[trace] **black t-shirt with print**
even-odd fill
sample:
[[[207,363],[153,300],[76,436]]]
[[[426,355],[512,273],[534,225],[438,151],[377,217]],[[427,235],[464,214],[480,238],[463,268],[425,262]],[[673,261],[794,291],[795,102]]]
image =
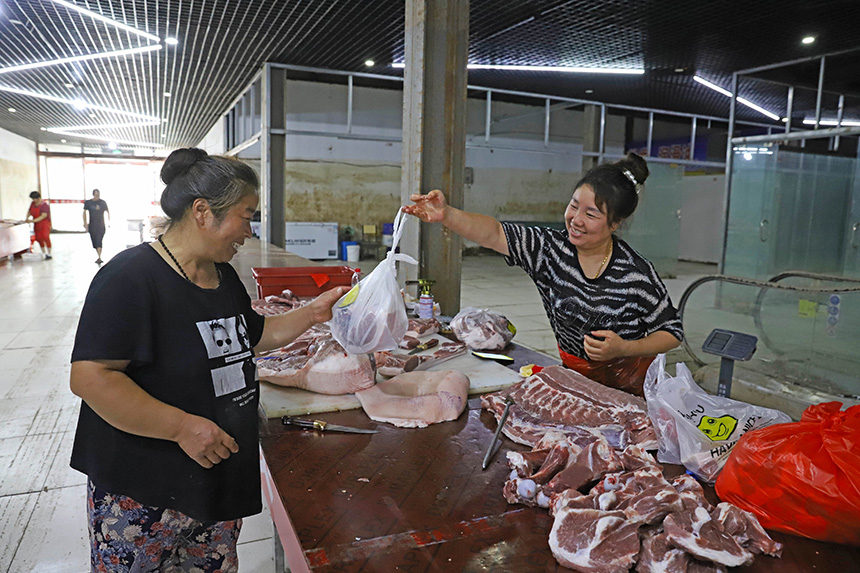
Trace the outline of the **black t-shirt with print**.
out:
[[[261,512],[257,410],[259,390],[252,349],[262,337],[264,318],[252,311],[249,297],[234,269],[228,264],[217,264],[222,277],[218,289],[202,289],[181,277],[146,243],[119,253],[97,273],[90,286],[80,319],[71,360],[131,360],[125,373],[150,395],[190,413],[210,419],[237,441],[240,451],[208,470],[193,461],[175,442],[132,435],[110,425],[83,402],[72,453],[71,466],[88,475],[93,482],[106,491],[126,495],[142,504],[173,509],[205,522],[229,520]]]
[[[106,202],[101,199],[97,200],[93,199],[89,199],[84,202],[83,209],[89,212],[89,228],[90,232],[97,231],[101,231],[105,229],[105,223],[104,216],[108,208]]]

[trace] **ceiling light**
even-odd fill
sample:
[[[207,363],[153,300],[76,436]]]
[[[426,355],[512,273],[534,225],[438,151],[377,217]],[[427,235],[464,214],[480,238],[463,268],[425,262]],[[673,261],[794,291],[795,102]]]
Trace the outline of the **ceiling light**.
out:
[[[554,72],[571,73],[588,73],[611,74],[622,74],[639,75],[644,74],[644,69],[624,68],[575,67],[555,66],[504,65],[472,64],[467,64],[468,69],[516,71]],[[405,63],[393,63],[391,67],[398,68],[405,68]]]
[[[71,89],[75,87],[74,84],[68,83],[63,84],[68,88]]]
[[[96,114],[92,113],[90,113],[89,116],[93,118],[97,117],[96,116]]]
[[[148,52],[162,49],[161,45],[152,45],[143,47],[107,52],[100,52],[98,53],[57,59],[0,68],[0,74],[5,73],[68,63],[82,61],[112,57],[116,57],[139,53]],[[75,87],[67,83],[65,87]]]
[[[164,92],[163,96],[168,98],[171,97],[171,93],[169,92]]]
[[[47,128],[43,127],[40,127],[40,130],[43,131],[47,131]]]
[[[117,144],[124,143],[122,144],[136,145],[150,147],[163,147],[163,145],[161,144],[145,142],[139,142],[128,140],[124,140],[113,138],[108,138],[97,136],[86,135],[77,133],[68,133],[64,130],[58,129],[50,129],[52,133],[67,135],[79,138],[87,139],[109,143],[114,142]],[[60,141],[65,143],[65,139]]]
[[[95,130],[101,130],[117,128],[138,127],[144,127],[158,125],[158,121],[148,121],[146,122],[134,122],[126,123],[104,124],[98,124],[58,127],[47,128],[46,130],[51,132],[70,131]]]
[[[145,120],[157,123],[159,119],[155,117],[106,107],[87,103],[79,99],[73,100],[26,90],[16,88],[9,86],[0,85],[0,91],[3,91],[17,94],[76,106],[80,104],[89,109],[134,117]]]
[[[160,41],[159,37],[121,23],[81,7],[65,0],[51,0],[54,2],[61,5],[97,20],[119,28],[134,34],[140,35],[155,41]]]
[[[72,101],[73,106],[79,110],[83,110],[87,108],[87,104],[82,100],[79,98],[76,99]]]
[[[65,139],[61,139],[61,141],[60,139],[61,143],[65,143],[68,141]]]
[[[587,94],[592,94],[594,90],[590,89],[586,89],[585,92]]]
[[[814,43],[816,39],[814,36],[807,36],[802,39],[802,44],[807,45]]]
[[[375,65],[375,63],[373,60],[369,59],[364,62],[366,67],[371,67]]]
[[[9,109],[8,107],[8,111],[11,113],[16,113],[17,110],[14,108],[10,107]]]
[[[674,71],[676,73],[682,73],[686,71],[686,68],[680,67],[679,68],[675,68]]]
[[[830,126],[853,127],[860,126],[860,121],[856,120],[843,120],[840,122],[834,119],[820,119],[818,123],[821,126]],[[803,120],[803,124],[808,125],[815,125],[815,121],[814,118],[807,118]]]
[[[179,43],[177,39],[172,37],[167,37],[169,38],[165,38],[164,42],[169,45],[176,45]]]
[[[738,102],[751,108],[776,121],[780,121],[781,117],[741,97],[736,97]],[[698,76],[693,76],[694,80],[699,83],[730,98],[732,97],[732,93]]]
[[[107,143],[107,147],[110,149],[117,149],[117,143],[114,141],[110,141]]]

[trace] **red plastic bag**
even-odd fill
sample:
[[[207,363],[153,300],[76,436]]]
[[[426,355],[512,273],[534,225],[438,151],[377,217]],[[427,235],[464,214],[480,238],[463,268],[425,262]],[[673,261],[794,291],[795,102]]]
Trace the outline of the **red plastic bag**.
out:
[[[755,514],[764,527],[818,540],[860,546],[860,405],[852,406],[843,411],[841,402],[829,402],[808,407],[803,414],[800,422],[777,425],[749,432],[738,442],[716,482],[716,492],[720,498]]]

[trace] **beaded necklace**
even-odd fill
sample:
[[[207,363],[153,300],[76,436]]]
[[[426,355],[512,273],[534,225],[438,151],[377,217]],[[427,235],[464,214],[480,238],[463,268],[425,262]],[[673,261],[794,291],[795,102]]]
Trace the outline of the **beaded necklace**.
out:
[[[170,258],[175,264],[184,278],[189,282],[193,283],[193,282],[186,273],[177,260],[168,248],[162,239],[163,235],[160,235],[156,238]],[[216,273],[217,271],[219,286],[221,281],[221,272],[216,265]]]

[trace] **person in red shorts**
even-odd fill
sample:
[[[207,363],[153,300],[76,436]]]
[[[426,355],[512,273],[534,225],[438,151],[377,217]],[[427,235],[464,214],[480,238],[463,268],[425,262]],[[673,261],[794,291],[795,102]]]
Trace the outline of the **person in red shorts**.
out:
[[[51,227],[50,208],[47,202],[42,199],[39,192],[33,191],[29,196],[32,200],[25,222],[30,222],[34,223],[35,240],[38,242],[44,255],[45,260],[51,260],[51,244],[50,235]]]

